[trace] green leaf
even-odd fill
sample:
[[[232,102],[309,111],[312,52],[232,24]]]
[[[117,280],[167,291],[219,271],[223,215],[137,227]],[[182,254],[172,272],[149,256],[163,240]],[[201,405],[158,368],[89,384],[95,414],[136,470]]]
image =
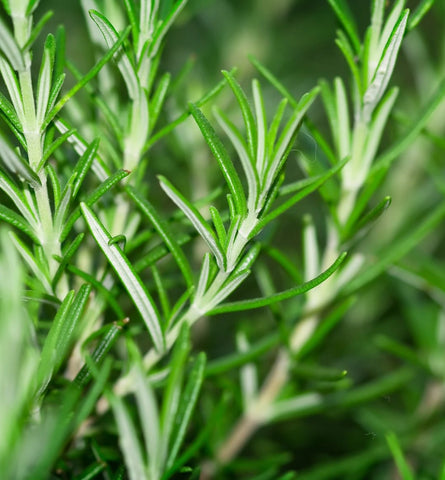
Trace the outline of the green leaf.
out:
[[[20,156],[17,152],[9,143],[5,137],[0,133],[0,155],[6,167],[11,171],[17,174],[21,180],[27,181],[33,188],[37,188],[41,186],[41,183],[39,178],[29,165],[24,158]]]
[[[396,241],[387,248],[377,254],[376,258],[378,259],[375,263],[369,266],[360,274],[356,275],[354,279],[346,285],[342,292],[343,294],[347,295],[357,290],[374,279],[384,271],[389,266],[404,256],[411,250],[442,221],[445,215],[445,203],[442,203],[426,216],[424,220],[414,228],[406,235]]]
[[[209,209],[214,226],[217,233],[218,239],[221,245],[224,245],[226,242],[226,236],[227,236],[223,221],[220,213],[215,207],[211,206],[210,205]]]
[[[171,199],[184,213],[207,244],[214,256],[220,269],[224,269],[226,261],[224,253],[221,246],[214,233],[199,212],[165,177],[158,176],[162,188]]]
[[[338,127],[337,132],[338,136],[336,140],[337,144],[338,157],[342,159],[348,156],[351,151],[351,134],[350,136],[351,127],[349,117],[349,110],[344,82],[337,76],[334,81],[336,110],[336,122]]]
[[[156,56],[160,48],[162,42],[167,32],[173,23],[185,6],[188,0],[178,0],[173,7],[169,12],[168,16],[160,23],[156,29],[149,47],[148,57],[152,57]]]
[[[120,447],[123,453],[129,477],[130,480],[139,480],[147,478],[147,473],[136,429],[127,408],[123,402],[122,399],[115,395],[110,394],[108,397],[117,423],[119,434],[119,441]]]
[[[26,221],[22,217],[12,210],[3,205],[0,204],[0,220],[4,221],[17,228],[30,237],[36,244],[40,244],[40,242],[34,231]]]
[[[38,76],[37,91],[36,119],[37,125],[41,125],[43,122],[47,111],[49,107],[49,101],[51,89],[52,74],[55,55],[55,40],[53,35],[49,34],[47,37],[44,48],[40,71]]]
[[[418,115],[416,115],[413,121],[406,131],[404,131],[400,138],[378,156],[371,170],[371,174],[375,174],[382,170],[387,169],[400,154],[407,149],[409,145],[417,139],[420,131],[424,128],[430,117],[442,101],[445,95],[445,79],[443,79],[429,100],[421,110]]]
[[[53,11],[47,11],[43,16],[37,23],[34,27],[27,41],[23,47],[22,46],[22,51],[25,52],[29,51],[45,26],[49,20],[53,17],[54,13]]]
[[[23,103],[20,86],[16,76],[13,70],[8,62],[0,54],[0,71],[3,78],[4,83],[7,88],[11,101],[13,105],[18,118],[22,126],[25,120],[24,115],[24,110]],[[22,128],[19,129],[22,131]]]
[[[390,449],[400,475],[402,480],[415,480],[414,475],[404,455],[397,437],[394,432],[390,432],[385,435],[385,437],[388,445]]]
[[[214,110],[214,114],[219,124],[229,138],[237,153],[239,158],[247,180],[248,190],[248,206],[247,204],[248,211],[254,211],[258,197],[258,192],[259,180],[257,172],[253,165],[251,160],[249,157],[248,148],[241,134],[235,126],[226,116],[223,112],[215,107]]]
[[[15,71],[20,72],[24,71],[26,67],[22,53],[13,36],[10,32],[9,29],[0,17],[0,49],[8,60],[12,66]]]
[[[247,143],[251,160],[253,164],[256,152],[257,135],[254,117],[245,94],[238,82],[235,79],[232,73],[224,70],[222,72],[234,94],[239,104],[245,125],[247,137]]]
[[[161,328],[161,322],[155,305],[143,283],[118,245],[109,245],[111,237],[97,218],[85,203],[81,203],[81,207],[82,213],[94,238],[116,272],[141,315],[146,325],[155,347],[158,352],[164,351],[165,347],[165,342],[164,335]]]
[[[374,110],[384,93],[392,75],[397,57],[406,28],[409,11],[405,10],[395,26],[385,47],[383,55],[379,63],[371,82],[366,91],[363,98],[363,114],[365,121],[370,118]]]
[[[84,203],[89,207],[93,205],[106,193],[124,178],[128,176],[130,172],[123,170],[119,170],[108,178],[98,187],[89,194],[87,196],[84,200]],[[64,241],[71,230],[74,224],[81,215],[80,207],[76,207],[76,209],[72,213],[65,223],[64,228],[60,235],[60,241]]]
[[[160,78],[157,87],[152,96],[150,101],[149,108],[150,132],[154,129],[165,100],[168,90],[170,86],[171,78],[171,74],[167,72]]]
[[[248,55],[249,60],[257,69],[277,90],[284,98],[288,100],[289,104],[294,108],[296,108],[298,103],[293,96],[271,71],[266,68],[261,62],[252,55]]]
[[[53,222],[53,226],[55,234],[59,237],[64,227],[65,221],[72,198],[72,190],[69,184],[64,190],[61,197],[60,201],[55,210]]]
[[[199,302],[202,298],[206,292],[209,278],[210,266],[210,255],[211,254],[207,253],[204,255],[204,259],[202,263],[201,268],[200,274],[197,287],[195,293],[194,298],[194,302],[198,301]]]
[[[60,341],[63,340],[61,335],[68,320],[69,311],[74,299],[75,293],[72,289],[65,297],[55,317],[50,330],[43,345],[37,375],[38,395],[41,395],[48,385],[53,375],[57,371],[57,367]]]
[[[190,340],[189,327],[184,324],[176,341],[171,360],[169,364],[170,370],[162,404],[161,419],[161,425],[162,435],[160,459],[163,466],[166,462],[170,452],[170,441],[171,441],[176,419],[180,405],[184,371],[190,349]]]
[[[274,149],[273,155],[269,162],[266,173],[263,185],[263,192],[268,192],[286,159],[291,143],[307,111],[317,96],[320,90],[319,86],[314,88],[314,89],[302,96],[294,112],[285,127]]]
[[[132,100],[136,100],[139,96],[139,81],[134,67],[125,51],[120,51],[115,54],[117,65],[125,82],[129,96]],[[111,49],[119,40],[119,35],[113,26],[106,17],[96,10],[90,10],[89,14],[91,18],[96,24],[100,30],[106,42],[107,46]]]
[[[111,59],[121,46],[126,39],[129,33],[131,28],[127,27],[119,38],[109,51],[104,55],[88,73],[84,75],[80,81],[66,93],[48,113],[41,128],[44,130],[69,100],[81,89],[91,81],[99,72]]]
[[[201,111],[193,104],[189,104],[191,112],[206,142],[210,148],[223,174],[228,186],[234,200],[237,212],[243,217],[246,215],[247,209],[246,200],[241,182],[229,156],[221,141],[218,137],[215,131]]]
[[[345,240],[348,238],[353,238],[358,233],[362,230],[372,225],[389,207],[391,203],[391,196],[386,196],[373,208],[355,225],[351,229],[351,226],[346,223],[344,232],[342,236],[343,240]]]
[[[368,128],[368,135],[366,140],[366,144],[364,148],[364,154],[361,161],[362,167],[361,166],[363,172],[368,172],[372,162],[375,158],[378,147],[379,147],[381,138],[388,119],[398,95],[398,88],[395,87],[388,91],[388,92],[378,106],[373,116],[372,121]]]
[[[302,189],[275,209],[261,219],[251,233],[250,237],[252,238],[269,223],[288,209],[311,193],[318,189],[322,185],[330,178],[343,168],[343,166],[347,163],[348,159],[344,159],[322,176],[316,177],[318,178]]]
[[[58,269],[53,277],[52,284],[53,289],[55,290],[60,279],[71,259],[76,252],[80,245],[85,235],[84,233],[79,233],[75,238],[68,246],[64,252],[59,265]]]
[[[154,282],[158,293],[158,297],[161,304],[162,312],[164,318],[169,318],[170,314],[170,308],[171,310],[170,302],[168,297],[167,288],[158,268],[153,265],[151,269]]]
[[[148,467],[150,478],[159,478],[161,465],[160,452],[160,447],[162,436],[160,425],[159,413],[155,394],[144,372],[139,352],[136,346],[132,342],[128,342],[128,347],[130,356],[133,360],[132,373],[135,379],[135,394],[142,431],[145,444],[145,449],[148,462]]]
[[[35,232],[38,227],[38,223],[36,215],[28,204],[22,193],[14,183],[0,171],[0,189],[4,191],[14,204],[21,214],[27,221]]]
[[[91,167],[99,146],[100,140],[101,139],[97,138],[90,143],[84,153],[79,159],[72,173],[70,178],[67,183],[70,184],[72,183],[72,198],[74,199],[77,195],[78,192],[81,187],[86,175]]]
[[[206,306],[206,312],[210,311],[213,312],[215,311],[215,307],[229,296],[232,292],[236,290],[241,283],[249,276],[251,270],[238,270],[237,273],[233,272],[230,278],[218,292],[211,298]]]
[[[139,28],[136,17],[136,7],[134,1],[135,0],[124,0],[124,4],[128,19],[132,29],[132,33],[133,41],[135,45],[138,43],[139,29]]]
[[[47,293],[51,295],[54,293],[46,271],[45,271],[39,266],[34,257],[26,245],[11,231],[9,233],[14,244],[21,256],[32,272],[34,276],[38,279],[45,291]]]
[[[351,45],[347,37],[343,31],[339,30],[337,34],[336,44],[342,53],[345,58],[357,87],[360,98],[363,96],[363,84],[359,69],[355,60],[356,58],[355,54]]]
[[[205,353],[201,352],[195,361],[188,376],[187,382],[180,400],[178,411],[175,418],[174,430],[172,436],[174,442],[170,445],[168,458],[166,464],[166,468],[170,469],[173,465],[184,439],[187,427],[190,421],[191,417],[196,405],[200,389],[203,381],[206,362],[206,357]]]
[[[224,304],[216,307],[211,310],[208,314],[217,314],[230,312],[247,310],[264,307],[293,297],[307,292],[318,286],[333,274],[339,267],[346,257],[346,252],[343,252],[336,260],[333,264],[318,276],[300,285],[284,291],[263,298],[259,298]]]
[[[22,126],[20,121],[13,106],[5,96],[0,92],[0,108],[9,122],[11,123],[18,132],[22,132]]]
[[[263,177],[267,165],[266,161],[267,131],[267,122],[264,101],[259,82],[255,78],[252,83],[252,87],[255,110],[257,134],[256,168],[259,176]]]
[[[63,363],[69,350],[72,346],[79,332],[78,330],[88,301],[91,293],[92,288],[90,284],[83,284],[80,288],[69,308],[68,315],[64,318],[60,329],[57,333],[55,345],[55,358],[53,374],[54,375]]]
[[[357,27],[348,5],[345,0],[328,0],[329,3],[349,36],[354,48],[356,56],[360,53],[361,43],[357,31]]]
[[[410,31],[418,25],[434,4],[436,0],[422,0],[410,16],[407,28],[408,31]]]
[[[272,156],[277,137],[278,133],[285,110],[289,102],[285,97],[280,102],[275,113],[270,125],[269,130],[267,134],[266,144],[267,148],[267,156],[270,157]]]
[[[76,131],[75,129],[71,129],[67,131],[62,135],[61,135],[46,148],[44,152],[41,160],[36,170],[38,173],[46,164],[46,163],[53,153],[59,149],[63,143],[71,137]]]
[[[155,208],[132,187],[127,187],[127,192],[129,196],[136,204],[143,214],[148,218],[171,252],[181,271],[188,287],[193,286],[193,274],[189,263],[184,253],[176,241],[166,222],[160,217]]]
[[[80,370],[73,381],[74,384],[80,387],[86,386],[92,376],[92,367],[94,364],[97,368],[102,363],[106,355],[117,340],[118,336],[122,331],[122,327],[129,321],[126,319],[121,322],[114,322],[97,331],[91,336],[89,338],[93,337],[95,338],[100,335],[105,331],[105,334],[94,350],[91,356],[91,362],[84,365]],[[102,369],[98,369],[100,372]]]
[[[53,109],[61,90],[65,80],[66,75],[63,72],[62,74],[56,77],[52,87],[49,95],[48,102],[47,112]]]

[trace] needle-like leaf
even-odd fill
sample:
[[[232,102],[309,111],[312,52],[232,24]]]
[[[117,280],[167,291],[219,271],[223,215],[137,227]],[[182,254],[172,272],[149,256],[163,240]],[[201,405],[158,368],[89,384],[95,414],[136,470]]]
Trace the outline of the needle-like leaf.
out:
[[[226,260],[225,255],[219,242],[210,227],[198,211],[166,178],[159,176],[160,185],[165,192],[171,199],[184,213],[190,221],[206,243],[215,257],[220,269],[224,269]]]
[[[198,108],[193,104],[189,105],[192,114],[203,136],[211,150],[223,174],[233,198],[237,211],[241,216],[245,216],[247,211],[246,201],[242,185],[237,173],[229,156],[221,141],[218,137],[215,131],[199,108]]]
[[[81,207],[82,213],[94,238],[116,272],[141,315],[146,325],[155,347],[158,352],[162,352],[165,347],[165,342],[163,333],[161,327],[161,322],[155,304],[137,273],[136,273],[120,247],[116,244],[110,245],[111,236],[105,229],[101,223],[85,203],[81,203]]]

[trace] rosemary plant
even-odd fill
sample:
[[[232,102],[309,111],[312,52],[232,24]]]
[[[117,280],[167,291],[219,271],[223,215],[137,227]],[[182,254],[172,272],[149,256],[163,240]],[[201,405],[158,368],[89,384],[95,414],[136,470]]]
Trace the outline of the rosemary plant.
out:
[[[0,222],[0,359],[1,411],[0,471],[5,479],[91,478],[145,480],[233,478],[274,479],[394,478],[395,470],[405,480],[415,478],[445,478],[443,443],[443,337],[445,279],[437,251],[442,239],[441,222],[445,215],[443,170],[436,158],[442,150],[444,81],[438,83],[433,60],[425,60],[425,71],[412,73],[418,85],[436,84],[414,107],[412,86],[397,74],[400,59],[415,62],[424,49],[429,10],[445,13],[435,0],[419,0],[411,13],[403,1],[372,0],[369,26],[363,34],[346,0],[323,1],[315,17],[320,26],[339,24],[336,43],[348,67],[348,79],[341,78],[341,67],[322,73],[334,80],[318,80],[308,71],[302,91],[274,74],[274,59],[257,50],[231,71],[223,70],[215,85],[193,71],[220,68],[228,51],[213,55],[220,64],[206,68],[204,48],[213,35],[196,42],[197,57],[177,60],[187,37],[210,22],[216,33],[226,23],[243,26],[252,10],[235,2],[225,2],[227,10],[186,0],[84,0],[68,7],[77,22],[84,22],[85,36],[74,40],[69,19],[42,40],[43,32],[52,29],[52,15],[39,0],[4,0],[0,26]],[[292,18],[291,1],[279,5],[251,5],[260,28],[250,24],[251,45],[259,45],[265,22],[282,9]],[[403,164],[415,171],[411,185],[425,193],[409,200],[409,214],[401,209]],[[69,50],[75,42],[92,56],[85,60]],[[429,153],[421,176],[414,152]],[[314,7],[308,3],[299,12],[309,23]],[[275,40],[275,52],[288,32],[285,27]],[[398,224],[389,229],[385,217]],[[398,222],[390,216],[394,204]]]

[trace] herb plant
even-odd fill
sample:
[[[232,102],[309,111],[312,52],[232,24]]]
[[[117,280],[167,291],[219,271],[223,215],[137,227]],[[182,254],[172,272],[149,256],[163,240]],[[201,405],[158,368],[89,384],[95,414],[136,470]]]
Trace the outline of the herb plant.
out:
[[[345,64],[327,80],[305,79],[306,91],[288,85],[258,53],[239,60],[251,70],[223,70],[216,84],[193,77],[201,57],[172,61],[182,27],[218,7],[185,0],[81,0],[77,6],[89,36],[77,42],[94,56],[93,66],[83,69],[85,59],[68,53],[73,42],[68,23],[51,33],[52,15],[39,0],[4,0],[0,24],[0,159],[0,301],[1,411],[0,471],[5,479],[90,478],[146,480],[177,478],[326,479],[445,478],[443,451],[443,313],[445,281],[439,249],[445,212],[440,115],[445,89],[427,53],[425,28],[434,13],[444,13],[439,1],[423,0],[407,7],[404,0],[373,0],[364,32],[346,0],[323,1],[316,15],[338,25],[336,44]],[[400,58],[413,65],[422,55],[425,69],[411,73],[417,85],[435,85],[414,102],[414,88],[397,73]],[[280,7],[252,5],[257,18]],[[234,6],[243,22],[246,6]],[[300,10],[310,20],[311,5]],[[282,1],[282,8],[291,12],[291,2]],[[406,171],[413,171],[406,192]],[[425,163],[420,174],[418,156]]]

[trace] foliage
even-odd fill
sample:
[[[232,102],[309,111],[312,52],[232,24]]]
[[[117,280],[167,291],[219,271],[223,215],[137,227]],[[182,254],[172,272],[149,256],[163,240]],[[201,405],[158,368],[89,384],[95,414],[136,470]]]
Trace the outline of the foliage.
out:
[[[444,304],[445,281],[440,250],[445,212],[442,158],[445,84],[439,73],[444,64],[427,50],[443,36],[443,5],[433,0],[413,2],[372,0],[369,18],[346,0],[322,2],[202,2],[182,0],[85,0],[64,10],[54,3],[65,24],[43,38],[43,31],[52,30],[52,14],[37,0],[4,0],[0,24],[0,314],[0,386],[0,470],[5,479],[89,478],[166,480],[170,478],[334,479],[445,478],[443,450]],[[222,28],[248,32],[253,52],[237,59],[237,68],[214,73],[230,59],[241,38],[220,35]],[[318,62],[326,71],[311,70],[310,56],[319,55],[337,23],[335,62]],[[297,35],[280,17],[302,18],[308,25]],[[293,62],[299,53],[303,58],[305,34],[310,40],[307,68]],[[272,19],[280,24],[266,49],[262,40]],[[183,58],[189,35],[198,55]],[[72,34],[84,18],[86,35]]]

